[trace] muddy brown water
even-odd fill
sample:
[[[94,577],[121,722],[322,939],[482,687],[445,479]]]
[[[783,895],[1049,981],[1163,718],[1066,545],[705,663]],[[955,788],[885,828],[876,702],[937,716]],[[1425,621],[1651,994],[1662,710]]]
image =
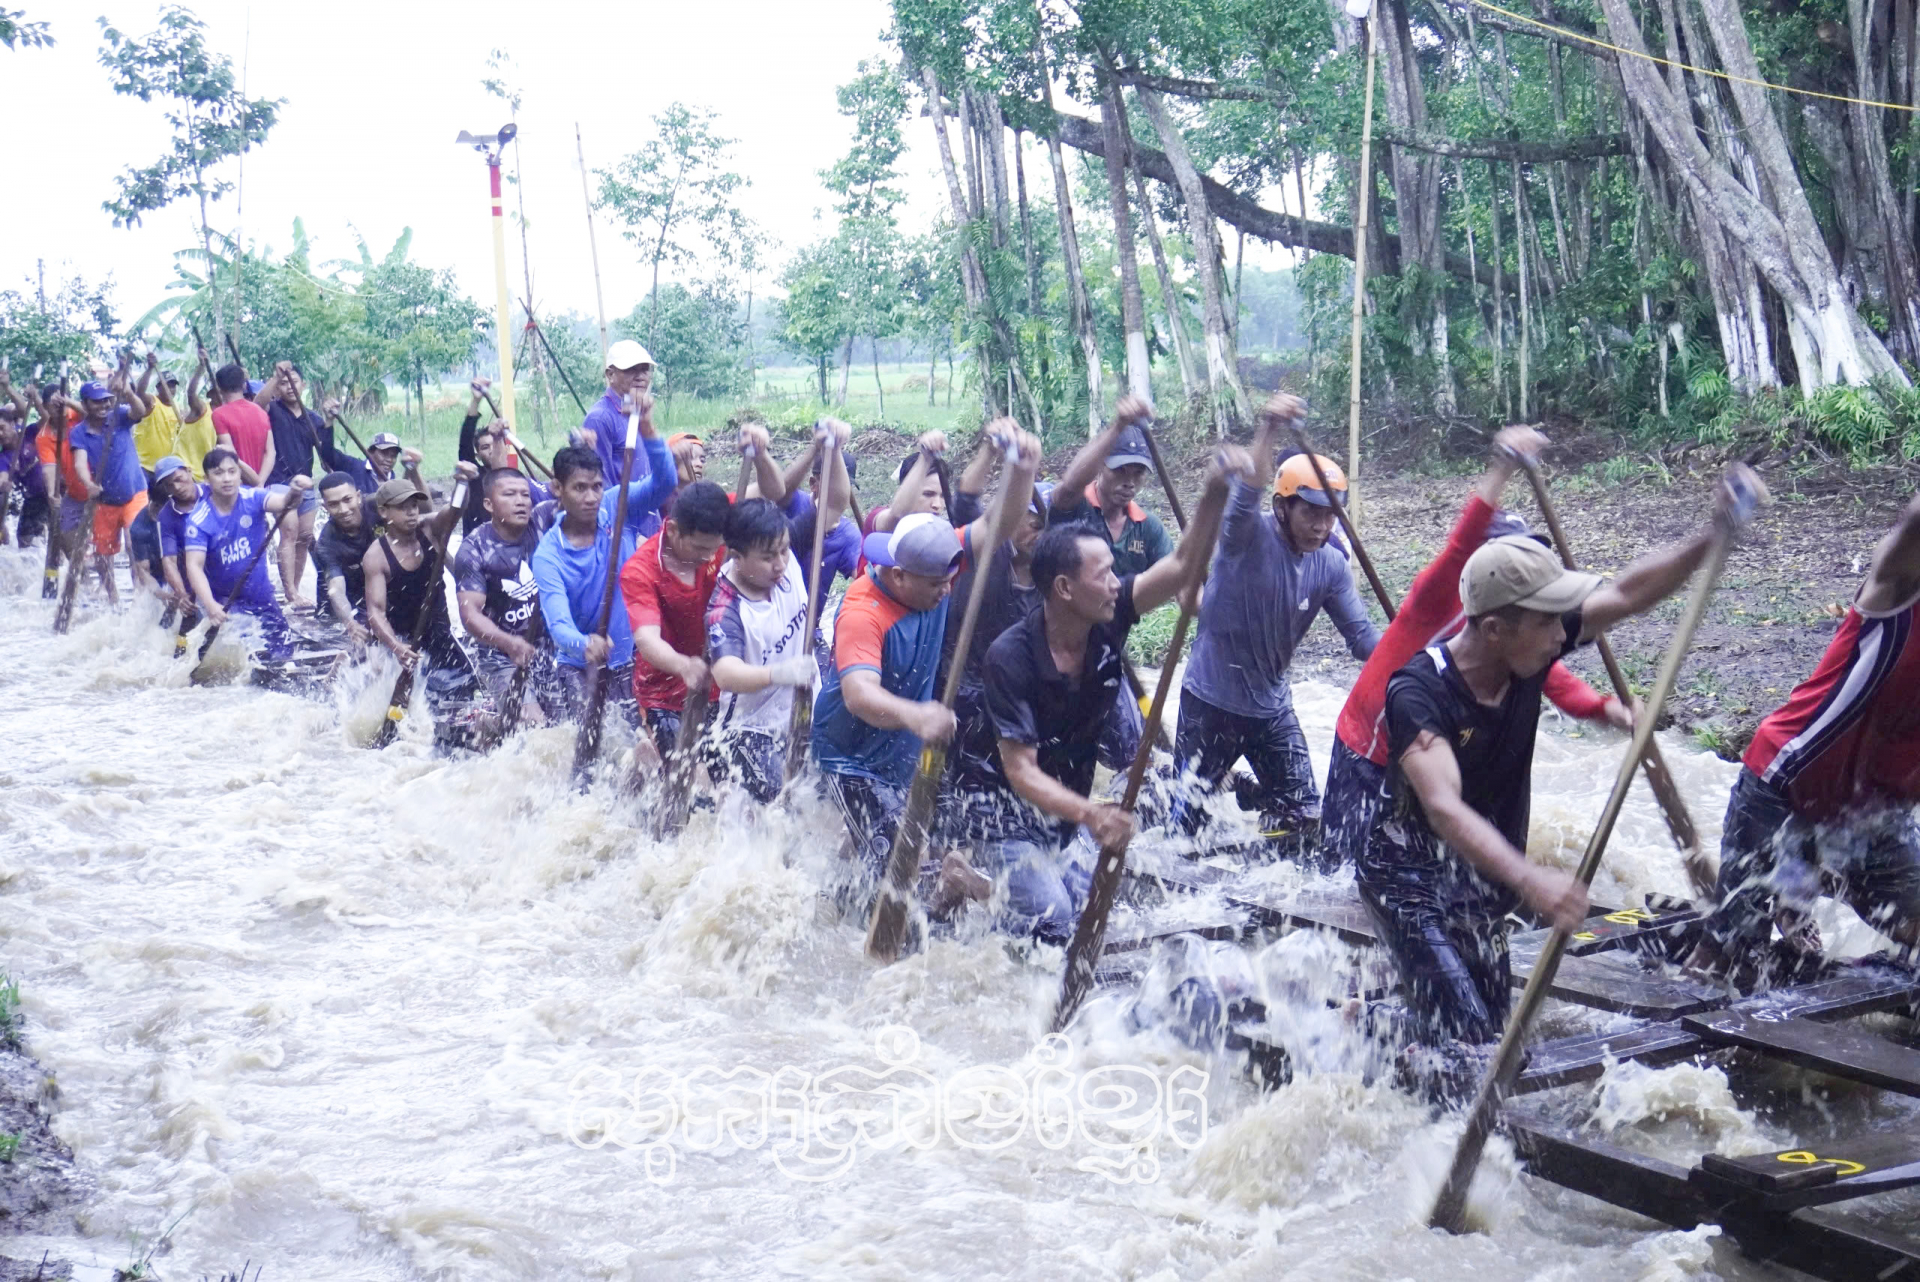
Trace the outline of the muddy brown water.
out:
[[[1525,1177],[1496,1145],[1478,1212],[1487,1232],[1447,1239],[1419,1223],[1451,1130],[1413,1099],[1361,1077],[1361,1051],[1329,1028],[1313,1070],[1271,1094],[1157,1031],[1133,1033],[1115,1000],[1096,1002],[1065,1042],[1044,1040],[1061,955],[1012,947],[974,924],[886,970],[864,960],[861,933],[821,896],[841,834],[834,814],[810,804],[793,814],[726,801],[667,846],[650,840],[632,802],[569,789],[570,732],[538,729],[485,758],[434,759],[417,718],[383,754],[357,746],[380,713],[377,685],[316,702],[234,685],[191,687],[148,611],[91,612],[54,638],[33,561],[0,550],[0,964],[22,982],[28,1048],[60,1086],[51,1122],[95,1192],[72,1223],[0,1240],[0,1256],[65,1256],[97,1278],[173,1226],[152,1266],[167,1279],[216,1274],[250,1258],[269,1279],[986,1278],[1654,1279],[1772,1277],[1705,1230],[1682,1234]],[[1763,1151],[1791,1140],[1790,1121],[1739,1107],[1718,1065],[1618,1070],[1568,1105],[1623,1142],[1671,1154]],[[1625,740],[1547,716],[1539,753],[1532,855],[1571,867],[1610,784]],[[1680,864],[1644,785],[1636,785],[1595,894],[1620,904],[1683,888]],[[1280,1022],[1325,1020],[1314,985],[1344,984],[1349,951],[1295,938],[1253,958]],[[1735,768],[1669,738],[1668,759],[1711,843]],[[1307,679],[1295,694],[1321,772],[1342,690]],[[1843,909],[1829,910],[1828,938],[1857,951],[1873,941]],[[1554,1006],[1560,1026],[1595,1017]]]

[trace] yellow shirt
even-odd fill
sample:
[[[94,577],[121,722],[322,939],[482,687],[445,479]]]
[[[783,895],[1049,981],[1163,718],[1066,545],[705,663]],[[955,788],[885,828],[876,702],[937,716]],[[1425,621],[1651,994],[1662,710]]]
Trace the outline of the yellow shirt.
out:
[[[210,412],[203,413],[196,421],[183,424],[177,409],[164,403],[157,396],[152,400],[150,414],[135,426],[134,435],[137,453],[143,468],[151,472],[160,458],[170,454],[179,456],[186,462],[196,480],[204,481],[202,459],[217,443]]]

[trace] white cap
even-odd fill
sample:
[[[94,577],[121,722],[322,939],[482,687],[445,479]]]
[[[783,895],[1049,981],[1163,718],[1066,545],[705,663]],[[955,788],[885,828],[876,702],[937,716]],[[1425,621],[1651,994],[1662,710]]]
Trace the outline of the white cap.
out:
[[[614,342],[609,348],[606,359],[606,368],[625,370],[642,365],[652,366],[654,360],[643,346],[632,340],[624,339]]]

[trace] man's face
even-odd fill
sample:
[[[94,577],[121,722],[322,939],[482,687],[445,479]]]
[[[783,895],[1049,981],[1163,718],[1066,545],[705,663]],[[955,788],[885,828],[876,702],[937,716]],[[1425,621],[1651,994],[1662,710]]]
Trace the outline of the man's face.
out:
[[[881,577],[883,585],[891,596],[912,611],[921,612],[935,608],[945,599],[951,588],[953,573],[937,577],[912,573],[898,567],[881,567]]]
[[[348,534],[357,533],[361,525],[363,509],[358,490],[350,485],[336,485],[322,491],[321,500],[330,520],[340,525]]]
[[[288,370],[282,377],[279,392],[281,401],[289,406],[296,405],[300,400],[304,389],[302,381],[297,371]]]
[[[684,563],[703,564],[713,559],[723,544],[723,535],[716,533],[693,533],[683,529],[677,522],[669,519],[665,529],[670,551],[673,556]]]
[[[1023,558],[1030,555],[1045,526],[1044,518],[1039,514],[1029,510],[1011,539],[1017,554]]]
[[[769,592],[778,584],[788,565],[790,536],[784,530],[773,545],[745,549],[733,549],[735,572],[741,582],[757,592]]]
[[[1115,614],[1120,583],[1114,572],[1111,548],[1104,539],[1087,537],[1078,540],[1081,556],[1079,573],[1067,581],[1064,595],[1058,598],[1070,611],[1091,623],[1111,621]]]
[[[178,468],[169,474],[163,483],[171,500],[178,508],[187,509],[198,501],[198,486],[188,468]]]
[[[1516,623],[1497,616],[1480,624],[1493,652],[1507,665],[1514,678],[1524,680],[1537,676],[1560,656],[1565,642],[1565,631],[1560,615],[1525,609]]]
[[[12,416],[0,416],[0,449],[11,449],[19,440],[21,431],[19,423]]]
[[[226,501],[236,497],[241,481],[241,473],[237,459],[225,459],[207,474],[207,480],[212,492]]]
[[[591,469],[580,469],[569,473],[565,481],[561,483],[558,498],[565,516],[577,522],[595,523],[604,493],[605,479],[598,471]]]
[[[511,447],[503,430],[490,428],[479,431],[475,437],[475,455],[486,470],[509,466],[511,462]]]
[[[110,397],[101,399],[88,399],[83,402],[85,417],[88,427],[97,428],[103,424],[113,403]]]
[[[426,501],[416,496],[399,504],[380,508],[381,521],[390,531],[404,536],[412,534],[426,515]]]
[[[1132,502],[1143,484],[1148,470],[1145,464],[1133,463],[1117,469],[1105,469],[1102,474],[1101,491],[1103,498],[1115,504],[1122,504]]]
[[[1319,506],[1303,499],[1276,498],[1274,502],[1276,519],[1283,525],[1293,550],[1301,554],[1310,553],[1325,545],[1330,537],[1338,519],[1333,508]]]
[[[651,364],[644,364],[625,369],[609,368],[606,373],[608,389],[620,398],[634,392],[645,393],[650,387],[652,371]]]
[[[401,451],[396,447],[375,447],[369,451],[367,456],[377,478],[382,480],[390,478],[394,473]]]
[[[172,408],[174,402],[174,391],[177,381],[169,378],[162,378],[156,385],[156,394],[160,402]]]
[[[676,451],[676,461],[678,465],[679,482],[683,486],[702,480],[704,476],[706,457],[704,445],[698,442],[688,442]]]
[[[524,477],[510,476],[501,479],[488,486],[483,497],[483,506],[496,525],[511,530],[523,529],[530,519],[531,509],[530,487]]]
[[[946,505],[944,496],[937,476],[929,474],[924,480],[918,493],[911,496],[909,510],[900,514],[900,520],[911,514],[923,512],[943,517],[946,515]]]

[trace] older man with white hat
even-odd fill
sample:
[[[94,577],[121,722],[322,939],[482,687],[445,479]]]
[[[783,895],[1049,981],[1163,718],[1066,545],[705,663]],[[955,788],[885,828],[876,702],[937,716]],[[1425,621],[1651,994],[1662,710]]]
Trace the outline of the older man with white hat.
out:
[[[1744,526],[1764,489],[1746,468],[1736,465],[1721,486],[1711,521],[1690,538],[1643,556],[1612,582],[1566,569],[1552,550],[1518,534],[1489,540],[1468,559],[1459,586],[1467,625],[1460,633],[1413,656],[1388,682],[1385,715],[1389,744],[1386,796],[1357,855],[1358,887],[1402,976],[1419,1040],[1489,1042],[1501,1036],[1511,992],[1506,917],[1523,903],[1556,926],[1572,928],[1587,914],[1587,889],[1564,870],[1527,862],[1532,764],[1542,689],[1553,662],[1627,617],[1644,613],[1682,585],[1707,555],[1715,525]]]
[[[587,413],[580,428],[573,435],[574,443],[593,449],[601,460],[604,483],[610,490],[620,485],[622,477],[622,449],[625,438],[627,416],[621,405],[630,394],[645,394],[650,388],[653,376],[653,358],[642,345],[629,339],[613,342],[607,352],[605,373],[606,393]],[[644,480],[649,473],[650,465],[644,456],[636,452],[632,481]]]

